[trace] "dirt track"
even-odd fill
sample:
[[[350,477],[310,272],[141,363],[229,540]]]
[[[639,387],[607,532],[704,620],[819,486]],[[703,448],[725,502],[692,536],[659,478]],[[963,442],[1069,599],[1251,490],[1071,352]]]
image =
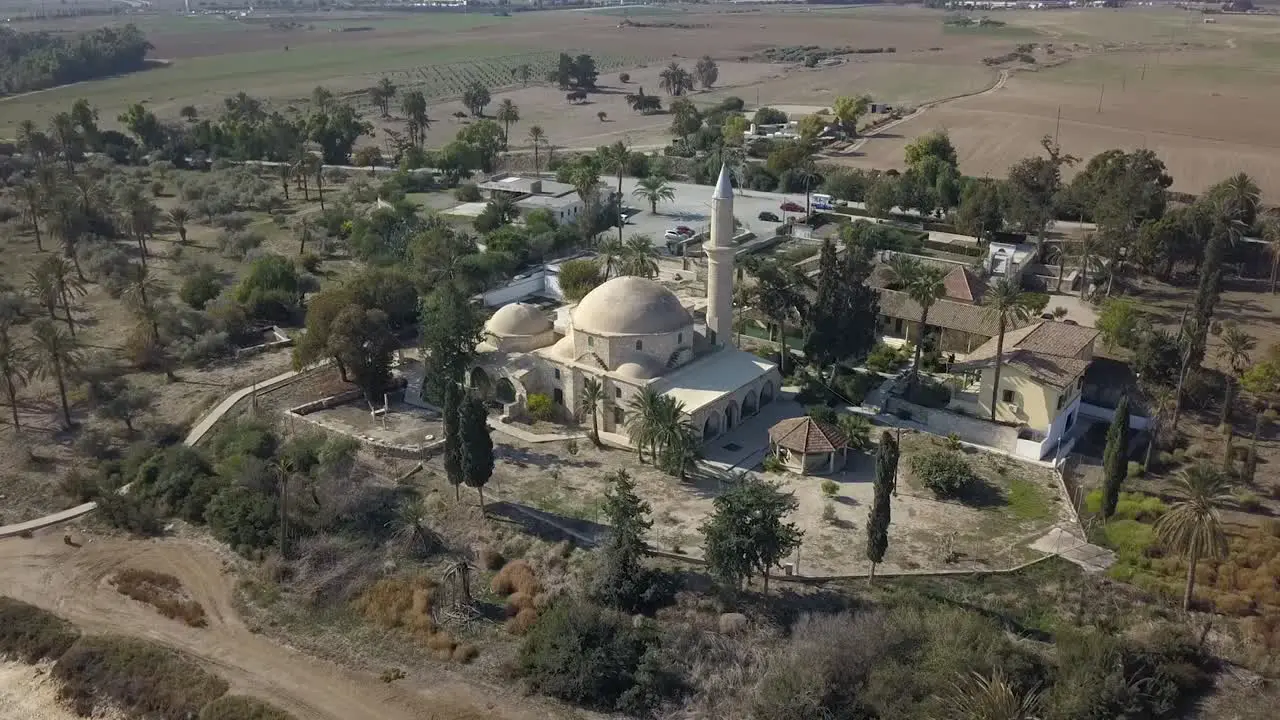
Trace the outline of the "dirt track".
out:
[[[351,671],[293,650],[271,639],[249,631],[232,608],[233,576],[224,571],[224,560],[210,548],[184,539],[145,541],[110,538],[86,538],[82,548],[65,546],[61,531],[51,531],[26,539],[16,538],[0,541],[0,592],[53,611],[91,632],[107,632],[143,637],[186,652],[201,660],[230,683],[234,692],[258,696],[294,713],[301,720],[466,720],[488,718],[503,720],[531,720],[556,717],[532,708],[529,699],[514,699],[500,706],[495,703],[505,695],[497,689],[467,684],[442,675],[419,687],[400,682],[387,685],[371,674]],[[113,572],[126,566],[158,570],[178,576],[193,597],[203,604],[210,620],[207,628],[194,629],[160,616],[152,609],[118,594],[106,582]]]

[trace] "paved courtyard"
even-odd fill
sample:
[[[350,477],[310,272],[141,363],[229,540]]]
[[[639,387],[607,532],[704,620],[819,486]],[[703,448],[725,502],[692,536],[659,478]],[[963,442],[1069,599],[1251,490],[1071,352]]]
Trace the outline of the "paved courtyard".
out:
[[[634,235],[644,234],[650,236],[655,245],[665,248],[666,241],[663,236],[666,231],[681,224],[697,231],[709,230],[712,186],[678,182],[670,183],[675,192],[675,201],[658,203],[657,214],[651,212],[646,202],[631,195],[640,181],[636,178],[623,178],[623,190],[628,206],[641,212],[631,216],[623,232],[624,240]],[[734,213],[744,230],[750,230],[763,237],[773,234],[778,223],[758,220],[761,211],[769,211],[782,218],[781,203],[790,201],[804,207],[805,199],[803,192],[790,194],[736,190]],[[616,188],[616,176],[610,186]]]

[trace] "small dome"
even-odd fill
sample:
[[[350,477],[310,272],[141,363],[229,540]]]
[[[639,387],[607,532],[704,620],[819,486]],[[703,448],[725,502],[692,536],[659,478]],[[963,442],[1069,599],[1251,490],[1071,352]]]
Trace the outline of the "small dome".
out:
[[[671,291],[653,280],[632,276],[621,276],[609,280],[588,293],[573,311],[572,317],[574,329],[597,335],[645,335],[675,332],[693,324],[693,318]]]
[[[485,330],[499,336],[526,336],[537,335],[552,329],[552,322],[547,316],[534,306],[523,303],[513,303],[502,307],[485,323]]]
[[[654,359],[640,355],[629,358],[614,369],[615,373],[623,377],[636,380],[647,380],[655,378],[662,374],[662,370]]]
[[[551,346],[550,351],[554,356],[571,360],[574,359],[574,344],[571,337],[566,335]]]

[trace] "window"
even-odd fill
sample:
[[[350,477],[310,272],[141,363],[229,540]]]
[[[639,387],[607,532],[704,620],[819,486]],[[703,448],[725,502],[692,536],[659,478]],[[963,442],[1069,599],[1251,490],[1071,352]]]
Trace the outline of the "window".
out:
[[[556,368],[555,370],[554,368],[554,378],[557,380],[561,379],[561,373],[560,369]]]
[[[1002,402],[1009,403],[1015,403],[1015,395],[1014,391],[1010,390],[1002,390],[1001,395]]]
[[[643,349],[643,346],[642,341],[638,340],[635,343],[635,348],[638,352],[639,351]]]
[[[683,335],[682,333],[678,333],[677,337],[677,341],[678,345],[683,343]]]
[[[564,402],[563,390],[559,388],[555,388],[553,392],[553,400],[555,404],[563,406]]]
[[[587,340],[587,346],[589,347],[593,347],[594,345],[594,338],[588,335]]]
[[[625,411],[621,408],[614,407],[614,421],[615,425],[620,426],[625,424]]]
[[[619,400],[622,396],[622,392],[620,387],[615,387],[615,398],[619,398]]]

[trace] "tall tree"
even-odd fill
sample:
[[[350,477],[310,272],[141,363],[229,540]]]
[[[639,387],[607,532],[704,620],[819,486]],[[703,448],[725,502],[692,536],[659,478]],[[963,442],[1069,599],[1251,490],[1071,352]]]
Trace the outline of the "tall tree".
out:
[[[406,131],[414,146],[421,148],[425,140],[425,133],[429,129],[431,122],[427,114],[427,103],[424,94],[417,89],[404,94],[401,101],[401,109],[406,119]]]
[[[155,341],[159,342],[160,332],[155,303],[168,291],[167,285],[157,276],[151,273],[146,264],[130,265],[127,283],[122,294],[122,299],[148,326]]]
[[[1199,561],[1204,558],[1223,559],[1229,550],[1227,538],[1215,505],[1230,500],[1228,480],[1218,469],[1205,463],[1198,463],[1180,473],[1173,482],[1183,498],[1173,504],[1169,510],[1155,522],[1156,537],[1166,550],[1182,556],[1188,565],[1183,600],[1184,610],[1190,610],[1194,594],[1196,570]]]
[[[24,384],[32,369],[30,353],[27,348],[18,343],[14,335],[11,319],[3,316],[0,320],[0,380],[3,380],[6,399],[11,409],[11,415],[15,433],[20,433],[21,427],[18,404],[18,388]]]
[[[737,588],[756,574],[762,575],[766,594],[771,570],[800,545],[803,534],[794,523],[786,522],[786,517],[797,508],[798,504],[793,494],[783,493],[778,485],[762,480],[743,477],[726,491],[713,500],[713,513],[701,527],[707,564],[713,575]]]
[[[1011,325],[1016,327],[1027,322],[1032,314],[1032,307],[1027,297],[1022,291],[1019,281],[1004,278],[997,281],[983,297],[982,302],[987,309],[987,314],[997,321],[997,349],[995,360],[994,377],[990,405],[990,418],[992,422],[996,421],[1001,374],[1003,363],[1003,345],[1006,332]]]
[[[645,447],[650,447],[656,465],[659,439],[662,433],[663,397],[651,385],[647,385],[629,399],[626,428],[630,442],[637,452],[638,460],[643,464]]]
[[[17,192],[22,202],[22,209],[23,217],[32,229],[38,252],[43,252],[40,223],[46,214],[43,193],[39,184],[32,179],[25,179],[18,183]]]
[[[633,192],[634,196],[641,199],[650,204],[652,213],[656,214],[656,207],[659,201],[675,201],[675,190],[665,179],[659,176],[650,176],[640,180],[636,188]]]
[[[659,268],[657,263],[658,253],[652,242],[651,238],[646,235],[635,235],[628,239],[623,249],[622,264],[622,274],[653,279],[657,277]]]
[[[190,212],[186,207],[179,206],[171,209],[167,212],[167,218],[176,231],[179,235],[179,244],[185,245],[187,241],[187,224],[190,219]]]
[[[888,546],[888,533],[891,517],[890,502],[894,490],[899,452],[897,444],[892,436],[887,430],[881,434],[876,460],[876,472],[873,503],[868,513],[867,528],[867,557],[870,563],[869,584],[874,582],[875,568],[883,559]]]
[[[591,436],[593,443],[599,446],[601,443],[599,435],[598,413],[602,408],[606,396],[602,385],[598,379],[590,377],[584,377],[580,395],[580,415],[590,417],[592,428]]]
[[[444,428],[443,462],[448,482],[455,487],[455,501],[460,500],[460,487],[465,479],[462,456],[463,451],[460,418],[461,408],[466,399],[461,386],[455,383],[446,381],[443,393],[442,419]]]
[[[660,72],[660,88],[672,96],[680,96],[694,89],[694,80],[692,75],[677,63],[673,61]]]
[[[929,311],[935,303],[945,295],[944,273],[940,268],[930,266],[919,269],[906,288],[907,295],[921,307],[921,314],[918,326],[911,379],[913,388],[918,382],[920,364]]]
[[[1222,345],[1219,349],[1218,356],[1227,363],[1230,372],[1226,384],[1221,417],[1221,424],[1230,432],[1231,409],[1235,387],[1250,365],[1250,354],[1256,347],[1256,339],[1244,331],[1234,323],[1226,325],[1221,335]]]
[[[1263,239],[1267,241],[1270,258],[1270,292],[1274,295],[1277,291],[1277,284],[1280,279],[1280,220],[1269,218],[1264,221],[1262,233]]]
[[[487,87],[479,81],[473,81],[463,90],[462,99],[463,104],[473,116],[479,117],[483,117],[484,108],[491,102],[491,95]]]
[[[508,98],[502,100],[495,115],[495,119],[503,125],[503,144],[505,150],[509,145],[509,134],[510,126],[519,121],[520,117],[518,107]]]
[[[535,177],[540,177],[540,162],[539,152],[541,147],[547,143],[546,134],[542,127],[538,125],[529,127],[528,136],[534,152],[535,168]]]
[[[850,137],[857,137],[857,120],[866,113],[870,104],[870,98],[864,94],[860,96],[837,96],[833,102],[833,113],[845,133]]]
[[[441,381],[461,385],[474,357],[476,344],[480,341],[482,324],[469,299],[452,282],[444,282],[423,300],[420,333],[423,350],[433,374]]]
[[[371,93],[375,103],[380,109],[382,117],[387,117],[389,113],[390,102],[395,97],[398,87],[388,78],[384,77],[372,88]]]
[[[1123,482],[1127,474],[1128,452],[1128,435],[1130,419],[1128,396],[1124,394],[1118,404],[1108,431],[1103,461],[1104,481],[1103,516],[1107,518],[1114,514]]]
[[[329,329],[327,341],[330,354],[338,359],[351,375],[351,380],[363,391],[366,401],[371,404],[377,402],[391,382],[391,358],[398,345],[390,327],[386,313],[379,309],[367,309],[358,305],[350,305],[337,315]]]
[[[803,317],[807,314],[809,303],[801,289],[801,278],[793,268],[786,268],[773,261],[756,262],[749,270],[756,282],[752,295],[758,311],[766,317],[777,327],[780,350],[780,373],[786,374],[787,358],[790,352],[787,333],[788,322],[794,317]]]
[[[483,489],[493,474],[495,462],[492,440],[487,422],[488,414],[483,402],[480,398],[471,397],[464,400],[459,411],[459,424],[460,456],[463,481],[478,491],[482,517],[485,512]]]
[[[50,255],[44,258],[29,274],[27,288],[29,293],[49,315],[51,320],[64,320],[71,336],[75,338],[75,328],[70,306],[72,298],[83,296],[86,290],[71,273],[71,267],[63,257]],[[57,312],[60,306],[64,316],[60,319]]]
[[[807,358],[820,368],[830,366],[834,377],[835,364],[848,358],[860,356],[870,350],[876,342],[875,319],[878,309],[878,296],[866,284],[868,265],[862,265],[859,248],[846,248],[846,263],[840,264],[834,244],[830,239],[824,241],[820,254],[816,296],[805,317],[806,332],[804,350]]]
[[[68,399],[67,380],[80,369],[83,361],[79,343],[69,334],[51,320],[39,319],[33,325],[33,335],[32,348],[36,361],[33,366],[33,374],[38,378],[52,377],[57,385],[65,426],[70,429],[72,423]]]
[[[703,55],[697,62],[695,66],[694,75],[703,89],[709,89],[717,82],[719,75],[718,63],[708,55]]]
[[[652,526],[650,505],[637,494],[635,482],[624,469],[605,474],[606,490],[603,511],[609,526],[607,537],[601,551],[601,560],[593,585],[592,595],[598,600],[612,607],[631,612],[638,611],[645,600],[645,595],[649,588],[648,573],[642,562],[648,548],[644,538]]]

